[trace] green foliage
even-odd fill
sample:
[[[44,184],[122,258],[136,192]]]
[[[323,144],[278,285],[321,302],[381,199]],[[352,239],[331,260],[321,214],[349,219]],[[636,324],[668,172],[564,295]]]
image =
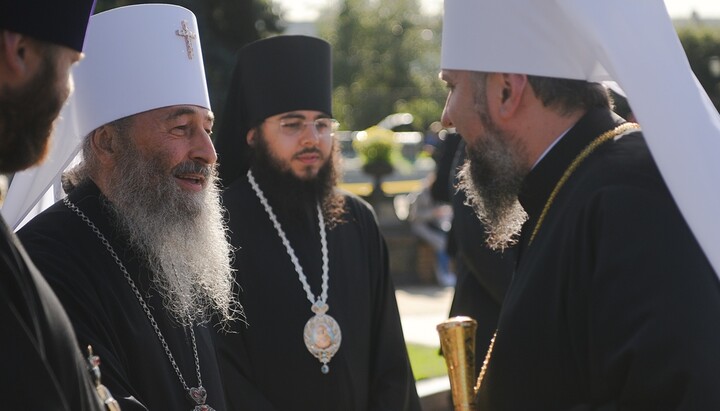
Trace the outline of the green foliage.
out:
[[[401,174],[411,172],[413,168],[409,160],[402,155],[400,146],[395,140],[393,131],[377,126],[370,126],[372,127],[358,133],[352,144],[355,151],[359,156],[363,164],[362,169],[368,174],[376,176],[383,176],[398,170]]]
[[[695,26],[678,30],[678,35],[682,44],[691,67],[697,78],[712,100],[717,108],[720,108],[720,78],[715,77],[710,73],[709,64],[711,57],[716,57],[720,58],[720,29],[701,26]]]
[[[447,370],[444,358],[440,356],[438,347],[430,347],[414,344],[407,344],[408,353],[415,380],[417,381],[429,378],[439,377],[447,375]]]
[[[441,112],[440,102],[444,101],[445,93],[437,76],[439,61],[441,22],[440,16],[425,16],[421,14],[418,0],[388,0],[384,1],[344,0],[333,19],[326,19],[322,28],[323,35],[333,45],[334,75],[334,116],[350,129],[364,129],[375,124],[389,114],[400,111],[410,112],[417,119],[413,125],[416,129],[424,130],[432,121],[439,119]]]
[[[429,128],[430,124],[435,121],[439,121],[442,112],[445,95],[445,91],[441,89],[439,93],[433,91],[433,94],[440,94],[429,97],[422,97],[414,98],[409,101],[402,100],[395,103],[395,112],[407,112],[413,114],[413,121],[412,125],[415,130],[425,130]]]
[[[382,163],[391,164],[393,151],[397,151],[397,146],[393,139],[393,132],[377,126],[373,126],[359,133],[357,137],[353,142],[353,147],[356,152],[361,158],[364,165]]]

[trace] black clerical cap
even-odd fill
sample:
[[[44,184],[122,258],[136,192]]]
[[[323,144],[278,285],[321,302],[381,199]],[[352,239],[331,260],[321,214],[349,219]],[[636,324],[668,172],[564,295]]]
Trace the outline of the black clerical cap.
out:
[[[0,0],[0,28],[27,35],[36,39],[66,46],[78,51],[82,51],[87,26],[89,18],[95,5],[95,0]]]
[[[321,39],[307,36],[278,36],[254,42],[244,47],[239,51],[215,144],[218,156],[220,179],[226,187],[249,168],[246,135],[249,130],[259,125],[267,118],[281,113],[298,110],[316,110],[332,116],[332,74],[331,49],[329,43]]]

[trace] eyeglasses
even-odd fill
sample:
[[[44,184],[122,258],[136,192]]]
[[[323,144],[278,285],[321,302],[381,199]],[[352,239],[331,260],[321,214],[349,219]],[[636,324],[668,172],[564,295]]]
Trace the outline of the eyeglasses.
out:
[[[285,119],[274,120],[279,126],[281,135],[285,137],[292,138],[296,137],[302,134],[308,125],[312,125],[312,128],[314,135],[320,138],[331,137],[337,130],[339,126],[339,122],[337,120],[329,118],[319,118],[314,120],[306,121],[299,118],[283,118]]]

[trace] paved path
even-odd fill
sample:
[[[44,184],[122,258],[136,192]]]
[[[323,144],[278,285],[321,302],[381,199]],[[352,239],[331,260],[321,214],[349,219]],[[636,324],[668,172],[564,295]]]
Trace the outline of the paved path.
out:
[[[439,339],[436,329],[436,325],[448,318],[449,310],[453,294],[453,287],[427,286],[398,287],[396,294],[404,335],[407,342],[439,347]]]

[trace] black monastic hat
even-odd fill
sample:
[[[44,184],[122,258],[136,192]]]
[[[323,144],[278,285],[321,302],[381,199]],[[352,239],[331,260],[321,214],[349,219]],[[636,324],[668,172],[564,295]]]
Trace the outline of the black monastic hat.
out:
[[[69,47],[80,52],[82,51],[88,21],[95,5],[95,0],[0,0],[0,28],[27,35],[36,39],[45,41]]]
[[[239,52],[215,143],[218,157],[220,179],[226,187],[248,169],[248,147],[246,139],[247,132],[260,124],[268,117],[282,113],[297,110],[317,110],[332,116],[332,74],[331,49],[329,43],[319,38],[303,36],[278,36],[254,42],[242,48]]]

